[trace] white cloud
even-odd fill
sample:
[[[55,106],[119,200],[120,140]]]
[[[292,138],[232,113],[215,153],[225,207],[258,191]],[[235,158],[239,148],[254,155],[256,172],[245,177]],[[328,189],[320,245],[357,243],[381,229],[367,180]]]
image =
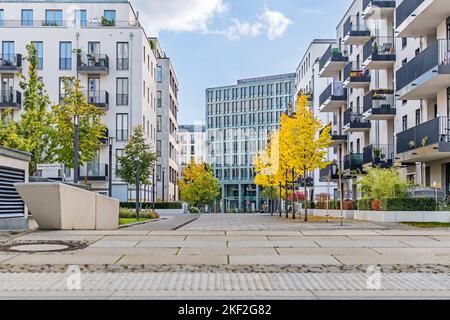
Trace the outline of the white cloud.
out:
[[[187,32],[201,32],[207,34],[225,35],[228,39],[235,41],[239,40],[243,37],[255,37],[265,33],[270,40],[280,37],[288,28],[292,21],[279,11],[274,10],[270,10],[266,7],[253,23],[235,18],[231,18],[225,14],[230,12],[230,5],[223,0],[136,0],[132,2],[135,7],[140,13],[140,20],[143,25],[150,33],[150,35],[155,35],[160,31]],[[218,16],[222,16],[227,19],[223,19],[228,26],[211,28],[214,18]]]
[[[152,35],[156,34],[162,30],[180,32],[190,32],[201,31],[206,32],[208,29],[208,24],[216,15],[224,13],[228,10],[228,5],[221,0],[136,0],[131,2],[140,13],[140,21]]]

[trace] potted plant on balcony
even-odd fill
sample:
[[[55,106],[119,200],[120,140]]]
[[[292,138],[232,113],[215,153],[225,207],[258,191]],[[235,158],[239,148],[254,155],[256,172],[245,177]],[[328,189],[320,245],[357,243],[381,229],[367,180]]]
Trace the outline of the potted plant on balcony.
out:
[[[409,147],[410,149],[414,149],[416,146],[415,142],[414,141],[410,141],[409,143]]]
[[[377,43],[375,41],[372,46],[372,52],[374,55],[378,54],[379,50],[379,47]]]
[[[103,16],[102,15],[101,21],[101,25],[107,27],[115,26],[115,22],[114,20],[110,20],[107,18]]]
[[[381,149],[379,148],[374,148],[373,150],[374,164],[377,164],[381,162]]]
[[[428,137],[424,137],[422,140],[422,146],[427,146],[429,142]]]

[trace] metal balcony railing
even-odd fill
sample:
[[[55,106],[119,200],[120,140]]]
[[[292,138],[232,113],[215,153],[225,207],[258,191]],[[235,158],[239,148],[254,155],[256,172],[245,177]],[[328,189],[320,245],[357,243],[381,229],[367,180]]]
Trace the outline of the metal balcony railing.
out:
[[[321,105],[331,98],[333,100],[341,100],[346,101],[347,99],[347,89],[343,87],[343,82],[339,81],[333,81],[322,93],[319,98],[319,105]]]
[[[0,28],[4,27],[5,28],[40,28],[44,27],[53,28],[57,27],[62,28],[72,27],[85,28],[109,28],[113,27],[120,28],[136,28],[140,27],[140,23],[137,21],[116,21],[112,24],[102,23],[101,19],[97,18],[94,18],[90,20],[35,20],[14,20],[6,19],[0,20]]]
[[[348,61],[348,57],[345,56],[341,51],[337,45],[330,45],[330,46],[321,58],[319,62],[319,70],[322,70],[325,65],[329,60],[334,61],[332,60],[339,61]]]
[[[88,103],[101,108],[108,108],[109,106],[109,94],[107,91],[91,90],[87,90],[89,91],[84,91],[83,94],[85,94]]]
[[[423,0],[405,0],[400,3],[396,10],[396,27],[398,28],[417,8],[420,5],[425,1]]]
[[[370,56],[373,61],[379,61],[390,60],[395,61],[395,56],[396,52],[395,47],[395,37],[373,37],[364,45],[363,50],[363,60],[366,61]]]
[[[397,153],[404,153],[419,148],[439,143],[450,143],[450,117],[439,117],[434,119],[433,119],[397,134]]]
[[[371,33],[366,23],[361,16],[349,16],[345,23],[344,22],[343,31],[344,35],[350,35],[354,32],[362,35],[367,33],[367,32]]]
[[[396,72],[397,90],[401,89],[413,82],[422,75],[436,67],[441,66],[450,66],[450,40],[444,39],[435,41],[431,45],[416,56],[410,61]],[[446,70],[442,70],[442,72],[449,73],[450,69],[446,67]],[[437,71],[440,73],[441,69]]]
[[[79,170],[79,176],[82,181],[82,179],[93,180],[106,180],[108,177],[108,165],[106,164],[94,163],[88,163],[85,165],[80,167]]]
[[[363,0],[363,10],[364,12],[369,5],[376,6],[382,8],[395,8],[395,4],[396,6],[395,0]]]
[[[22,100],[22,96],[20,92],[19,91],[11,90],[3,90],[5,91],[0,91],[0,107],[5,108],[20,108],[21,106]]]
[[[368,70],[364,70],[362,63],[359,61],[352,61],[347,64],[344,68],[344,77],[345,81],[356,82],[370,82],[370,73]]]
[[[107,55],[103,54],[79,54],[77,59],[78,67],[79,71],[109,71],[109,58]]]
[[[362,126],[364,127],[368,125],[366,124],[370,125],[370,121],[364,119],[363,115],[361,113],[357,112],[353,112],[352,109],[347,109],[344,113],[344,125]]]
[[[361,171],[363,167],[363,154],[361,153],[350,153],[344,157],[344,168],[345,170],[356,171]]]
[[[372,109],[376,109],[380,112],[390,113],[394,112],[395,115],[396,103],[395,96],[393,90],[389,89],[380,89],[376,90],[373,90],[364,96],[363,103],[363,111],[364,113]]]
[[[22,54],[6,53],[3,52],[0,57],[0,70],[12,70],[10,71],[18,70],[18,68],[22,66]]]
[[[395,145],[383,145],[377,144],[379,145],[372,145],[368,146],[363,149],[363,163],[366,164],[370,163],[375,166],[386,167],[391,167],[395,159]]]

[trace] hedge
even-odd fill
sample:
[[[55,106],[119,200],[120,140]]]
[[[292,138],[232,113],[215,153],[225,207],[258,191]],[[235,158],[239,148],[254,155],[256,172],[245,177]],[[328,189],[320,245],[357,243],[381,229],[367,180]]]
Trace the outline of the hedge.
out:
[[[358,210],[369,211],[371,210],[371,204],[372,200],[370,199],[361,199],[357,201],[357,208]]]
[[[155,209],[162,209],[160,210],[169,209],[182,209],[183,207],[183,203],[181,202],[156,202],[155,205]],[[121,202],[119,207],[124,208],[133,209],[137,206],[135,202]],[[142,202],[141,204],[141,208],[144,209],[153,209],[153,203],[151,202]]]
[[[127,219],[127,218],[131,219],[133,218],[135,219],[137,217],[136,212],[134,209],[130,209],[122,208],[120,210],[119,218],[123,218]],[[159,214],[155,212],[147,210],[145,210],[140,212],[140,218],[149,219],[156,219],[160,218]]]
[[[329,201],[329,209],[332,210],[339,210],[341,209],[340,202],[339,200],[333,200]]]
[[[381,210],[384,211],[436,211],[436,203],[435,199],[431,198],[385,198],[381,200]]]

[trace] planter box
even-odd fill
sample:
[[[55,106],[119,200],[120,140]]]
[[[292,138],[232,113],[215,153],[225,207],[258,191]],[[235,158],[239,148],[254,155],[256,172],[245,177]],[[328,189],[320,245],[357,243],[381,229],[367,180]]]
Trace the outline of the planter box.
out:
[[[167,216],[178,215],[185,214],[186,213],[184,209],[156,209],[155,211],[161,216]]]
[[[308,210],[313,213],[313,215],[321,217],[326,217],[327,215],[327,210],[321,209],[310,209],[312,210]],[[336,218],[340,218],[341,216],[341,211],[339,210],[328,210],[328,216],[331,217]],[[345,210],[344,209],[343,214],[344,219],[353,219],[354,217],[354,211],[352,210]]]
[[[385,211],[354,211],[354,220],[360,220],[378,222],[445,222],[450,222],[450,212],[445,212],[439,211],[440,212],[403,211],[393,211],[389,212]]]
[[[66,185],[61,183],[22,183],[14,185],[41,229],[48,230],[118,230],[119,210],[119,201],[115,199],[110,198],[88,191],[75,187]]]

